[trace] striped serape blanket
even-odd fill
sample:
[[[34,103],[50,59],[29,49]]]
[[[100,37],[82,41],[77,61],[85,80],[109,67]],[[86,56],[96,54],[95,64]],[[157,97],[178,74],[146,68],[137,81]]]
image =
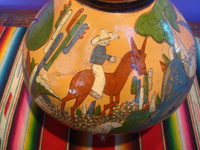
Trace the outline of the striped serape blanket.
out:
[[[166,120],[146,130],[136,133],[115,136],[93,135],[71,129],[63,125],[42,111],[34,102],[28,92],[23,80],[22,65],[21,61],[22,57],[22,51],[20,44],[27,28],[17,27],[6,27],[0,26],[0,149],[16,150],[20,150],[24,149],[29,150],[66,150],[70,149],[74,150],[123,150],[156,150],[171,149],[176,150],[180,149],[193,150],[200,149],[200,102],[199,98],[200,94],[199,86],[200,76],[200,60],[198,60],[197,68],[197,74],[194,83],[186,101],[185,101],[173,115]],[[198,49],[198,58],[200,58],[200,49]],[[198,38],[196,38],[196,44],[199,46]]]

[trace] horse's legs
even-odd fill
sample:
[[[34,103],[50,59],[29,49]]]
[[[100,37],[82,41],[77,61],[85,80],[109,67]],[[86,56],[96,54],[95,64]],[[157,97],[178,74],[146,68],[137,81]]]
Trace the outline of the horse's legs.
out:
[[[113,96],[111,94],[110,99],[110,104],[104,105],[104,109],[101,113],[102,116],[105,115],[105,111],[110,108],[110,106],[113,102]]]
[[[110,111],[109,115],[111,116],[113,113],[113,107],[118,104],[119,104],[120,100],[120,93],[116,95],[115,96],[115,101],[111,103],[109,107],[110,107]]]
[[[104,112],[103,110],[102,115],[105,115],[105,111],[108,109],[110,109],[109,115],[111,116],[113,113],[113,107],[118,104],[119,104],[120,100],[120,93],[116,95],[115,96],[115,100],[113,103],[113,96],[110,96],[110,104],[104,105]]]
[[[80,107],[80,105],[84,100],[87,96],[88,94],[80,96],[79,95],[76,99],[75,104],[71,107],[71,111],[72,119],[76,118],[75,117],[75,113],[74,115],[75,110],[79,105]]]
[[[74,98],[74,96],[73,95],[69,95],[68,93],[68,95],[64,97],[61,101],[61,113],[64,114],[64,111],[65,103],[70,100]]]
[[[115,103],[114,101],[113,106],[119,104],[120,100],[120,94],[119,92],[116,96],[115,94]]]

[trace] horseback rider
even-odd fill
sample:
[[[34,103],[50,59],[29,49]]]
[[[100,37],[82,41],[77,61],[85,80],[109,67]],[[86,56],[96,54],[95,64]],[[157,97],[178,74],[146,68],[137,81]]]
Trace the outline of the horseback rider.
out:
[[[103,69],[103,65],[105,61],[106,60],[113,63],[116,61],[116,58],[107,54],[106,53],[106,47],[109,45],[110,41],[116,38],[116,34],[114,33],[109,32],[104,29],[103,29],[100,31],[100,35],[99,35],[92,39],[91,43],[92,45],[96,45],[94,49],[93,50],[92,55],[90,61],[91,64],[92,62],[92,69],[95,79],[91,90],[90,93],[93,96],[97,99],[102,99],[104,87],[106,82],[105,78],[105,74]]]

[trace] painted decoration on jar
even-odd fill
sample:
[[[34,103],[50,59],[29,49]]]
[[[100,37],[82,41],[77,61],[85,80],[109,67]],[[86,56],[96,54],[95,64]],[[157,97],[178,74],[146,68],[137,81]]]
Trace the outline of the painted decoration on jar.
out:
[[[88,3],[81,2],[77,0],[63,0],[57,1],[50,0],[38,14],[28,29],[23,42],[23,65],[25,81],[28,88],[36,103],[46,112],[70,127],[91,133],[112,134],[135,132],[151,126],[169,117],[185,99],[193,82],[196,69],[196,46],[190,29],[186,22],[177,9],[167,0],[156,0],[147,4],[138,10],[127,9],[118,11],[114,10],[110,11],[92,6]],[[109,2],[107,0],[100,3]],[[121,1],[117,3],[122,3],[125,1]]]

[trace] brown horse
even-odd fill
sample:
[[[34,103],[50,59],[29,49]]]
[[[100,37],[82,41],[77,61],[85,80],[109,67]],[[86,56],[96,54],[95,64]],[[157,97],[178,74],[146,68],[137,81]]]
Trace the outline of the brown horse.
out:
[[[147,39],[146,37],[144,41],[141,50],[138,50],[132,38],[131,37],[131,42],[132,50],[128,52],[124,55],[114,73],[105,73],[106,83],[104,89],[104,94],[109,95],[110,97],[110,104],[106,105],[104,105],[104,109],[102,113],[100,114],[105,115],[105,110],[110,109],[110,116],[113,112],[113,106],[120,103],[120,93],[129,76],[129,75],[133,70],[134,68],[138,73],[139,75],[146,74],[146,70],[145,59],[146,58],[145,49]],[[61,112],[64,113],[64,109],[65,105],[66,102],[76,98],[75,104],[71,107],[71,112],[73,119],[74,117],[74,112],[77,107],[83,102],[88,95],[93,85],[94,79],[95,79],[92,70],[83,70],[75,74],[75,75],[71,81],[67,96],[66,96],[62,99],[61,106]],[[115,97],[115,101],[114,101],[113,97]]]

